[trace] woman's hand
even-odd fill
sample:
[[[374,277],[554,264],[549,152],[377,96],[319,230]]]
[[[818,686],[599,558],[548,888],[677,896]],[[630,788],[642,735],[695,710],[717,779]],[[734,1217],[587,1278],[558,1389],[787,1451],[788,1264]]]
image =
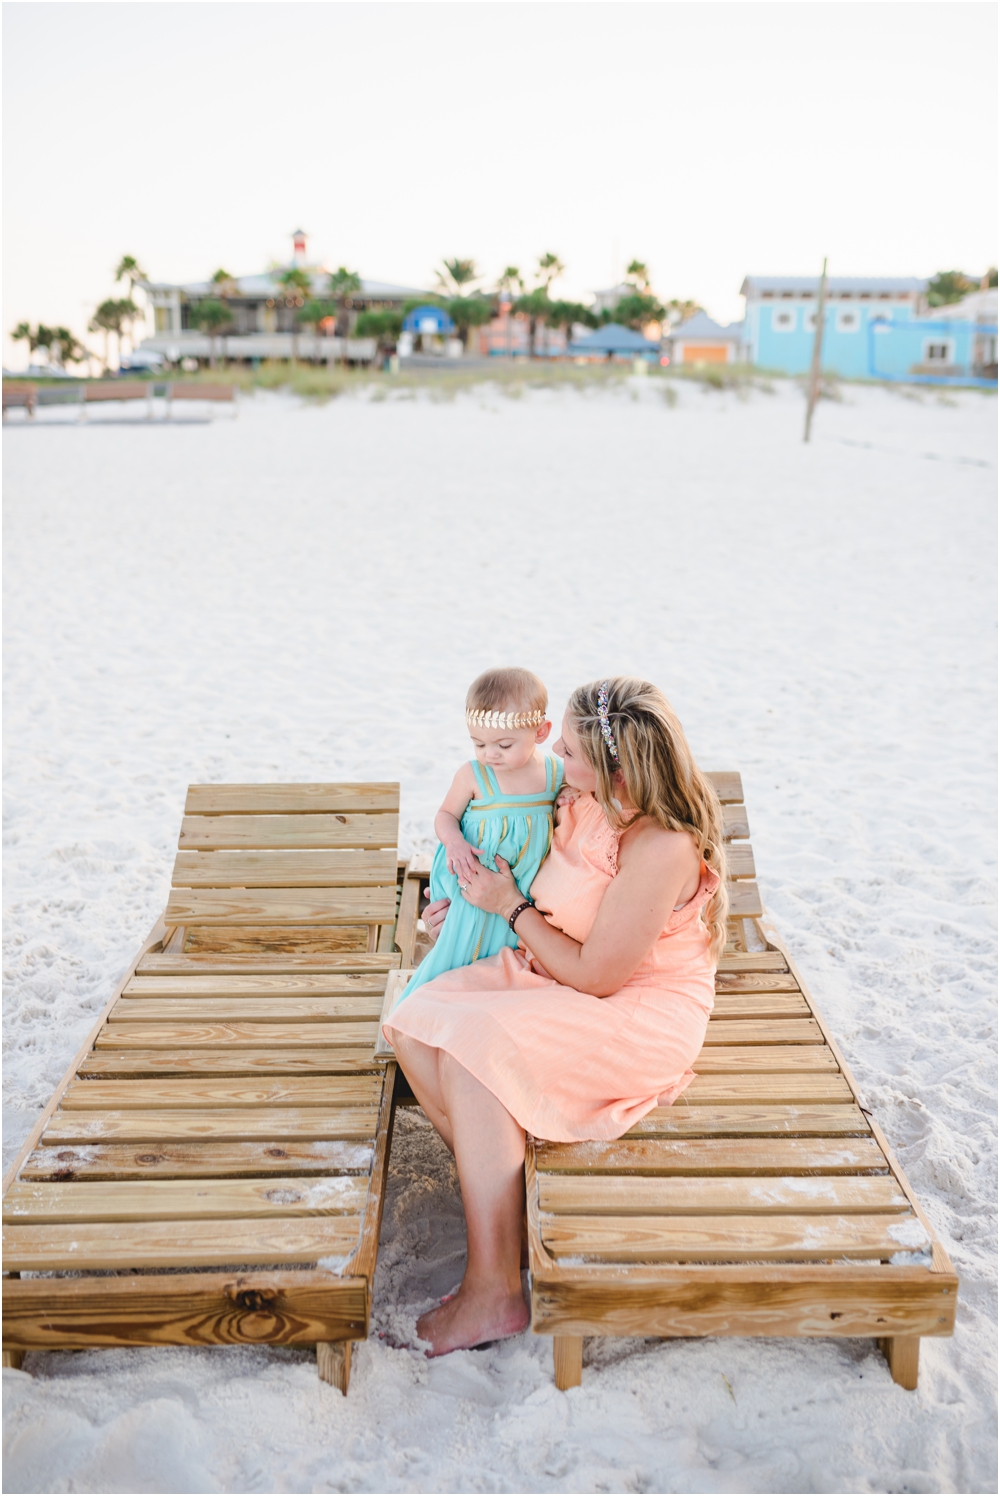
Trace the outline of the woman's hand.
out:
[[[443,925],[451,903],[451,899],[439,899],[428,904],[421,917],[425,927],[425,932],[432,943],[436,941]]]
[[[485,911],[507,918],[524,899],[510,870],[509,864],[498,855],[495,859],[499,871],[495,873],[479,864],[475,867],[468,883],[462,892],[467,902]]]

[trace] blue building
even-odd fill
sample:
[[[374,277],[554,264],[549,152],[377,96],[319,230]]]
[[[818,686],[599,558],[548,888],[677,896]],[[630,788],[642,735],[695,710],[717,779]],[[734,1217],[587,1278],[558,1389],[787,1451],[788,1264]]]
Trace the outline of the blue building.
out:
[[[909,382],[993,382],[981,365],[982,327],[959,308],[925,309],[926,280],[914,278],[880,277],[829,277],[827,283],[822,356],[823,370],[846,377]],[[746,299],[745,336],[752,364],[790,374],[803,374],[810,368],[816,324],[819,277],[747,276],[740,290]]]

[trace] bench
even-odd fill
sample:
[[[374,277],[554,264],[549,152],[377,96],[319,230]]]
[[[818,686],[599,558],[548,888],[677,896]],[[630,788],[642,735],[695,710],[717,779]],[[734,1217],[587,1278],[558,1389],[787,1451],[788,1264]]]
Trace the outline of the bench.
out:
[[[33,418],[37,401],[37,387],[32,385],[12,385],[4,383],[2,389],[2,419],[6,419],[6,413],[9,408],[24,408],[28,416]]]
[[[367,1336],[392,1124],[395,1065],[376,1065],[373,1052],[387,975],[401,962],[396,935],[412,950],[417,905],[404,897],[398,930],[401,873],[397,851],[398,785],[373,784],[194,785],[189,789],[168,903],[9,1171],[4,1187],[3,1364],[18,1365],[25,1351],[92,1346],[244,1344],[316,1345],[319,1376],[347,1391],[352,1342]]]

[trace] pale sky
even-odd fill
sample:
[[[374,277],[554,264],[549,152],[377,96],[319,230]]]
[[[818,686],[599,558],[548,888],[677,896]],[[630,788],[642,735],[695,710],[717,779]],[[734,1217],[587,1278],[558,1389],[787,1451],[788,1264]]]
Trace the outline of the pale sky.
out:
[[[5,162],[4,364],[25,365],[5,335],[20,320],[66,323],[82,337],[96,302],[115,293],[113,266],[129,252],[158,280],[204,279],[220,267],[244,275],[290,255],[290,233],[301,224],[309,233],[309,257],[398,283],[429,287],[442,256],[473,257],[491,279],[509,262],[529,272],[541,253],[554,250],[569,267],[555,294],[577,297],[612,283],[633,256],[647,261],[660,297],[695,297],[723,322],[743,315],[739,287],[746,273],[817,273],[825,254],[832,274],[924,275],[955,266],[977,276],[996,259],[996,6],[992,3],[831,0],[557,3],[270,0],[129,0],[125,3],[20,2],[4,4]]]

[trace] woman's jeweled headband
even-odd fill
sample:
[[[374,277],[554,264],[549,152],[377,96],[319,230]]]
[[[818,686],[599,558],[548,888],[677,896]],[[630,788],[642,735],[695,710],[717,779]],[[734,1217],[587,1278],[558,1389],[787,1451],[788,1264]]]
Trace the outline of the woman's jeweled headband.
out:
[[[481,727],[497,729],[515,729],[540,726],[546,721],[545,710],[538,709],[528,712],[510,713],[477,709],[466,712],[466,720],[469,727]]]
[[[597,709],[600,725],[600,730],[611,758],[616,766],[620,766],[617,748],[610,724],[608,709],[608,698],[609,682],[605,681],[598,689],[597,698]]]

